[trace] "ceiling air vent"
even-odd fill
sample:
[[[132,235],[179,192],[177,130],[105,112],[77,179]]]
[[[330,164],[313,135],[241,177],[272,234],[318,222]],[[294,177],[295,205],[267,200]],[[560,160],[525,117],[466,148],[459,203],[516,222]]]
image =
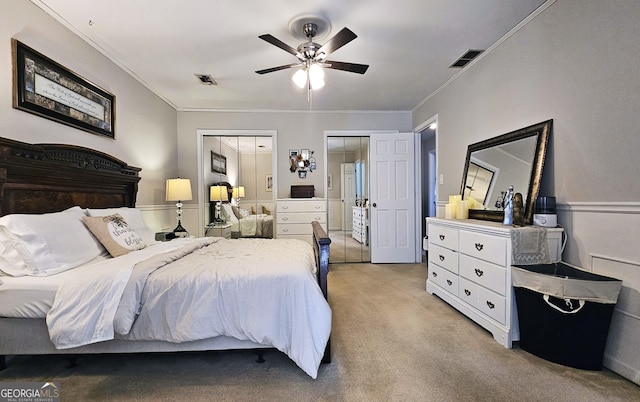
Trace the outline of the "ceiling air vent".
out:
[[[211,75],[205,74],[198,74],[196,73],[195,75],[201,83],[201,84],[206,85],[217,85],[217,82],[213,79]]]
[[[463,67],[474,59],[481,54],[484,50],[472,50],[470,49],[450,66],[450,68],[461,68]]]

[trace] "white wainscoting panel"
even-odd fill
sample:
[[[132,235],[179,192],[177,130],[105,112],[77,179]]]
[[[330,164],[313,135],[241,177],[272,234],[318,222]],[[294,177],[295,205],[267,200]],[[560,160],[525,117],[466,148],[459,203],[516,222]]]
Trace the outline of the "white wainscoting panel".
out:
[[[591,255],[591,269],[594,273],[623,280],[622,288],[613,315],[604,357],[604,365],[614,371],[640,385],[640,263],[629,262],[606,256]]]

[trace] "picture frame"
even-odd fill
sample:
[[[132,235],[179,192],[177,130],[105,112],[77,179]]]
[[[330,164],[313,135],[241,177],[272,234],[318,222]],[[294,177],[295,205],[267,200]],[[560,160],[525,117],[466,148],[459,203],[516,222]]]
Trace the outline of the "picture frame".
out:
[[[333,177],[332,173],[329,173],[327,176],[327,188],[328,190],[332,190],[333,188]]]
[[[298,177],[302,179],[305,179],[307,176],[307,171],[305,170],[299,170],[298,173]]]
[[[13,108],[37,115],[91,133],[115,139],[115,96],[12,37],[12,57],[13,77],[12,104]]]
[[[226,175],[227,169],[227,162],[226,157],[213,151],[211,151],[211,171],[216,173],[220,173],[221,174]]]
[[[289,156],[290,158],[297,157],[299,153],[299,151],[297,150],[290,149],[289,152]]]
[[[310,156],[310,152],[309,149],[301,149],[300,154],[303,160],[309,160]]]
[[[268,192],[272,192],[273,190],[273,178],[271,174],[267,174],[265,178],[265,190]]]

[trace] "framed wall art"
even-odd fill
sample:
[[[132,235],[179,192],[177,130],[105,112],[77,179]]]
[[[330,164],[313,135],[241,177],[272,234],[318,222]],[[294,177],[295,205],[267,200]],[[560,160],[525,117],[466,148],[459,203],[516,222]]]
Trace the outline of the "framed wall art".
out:
[[[226,163],[226,157],[224,156],[211,151],[211,171],[225,175],[226,175],[227,168]]]
[[[273,190],[273,178],[271,174],[267,174],[265,180],[265,188],[267,192],[272,192]]]
[[[115,96],[88,81],[61,65],[15,39],[12,40],[13,76],[13,108],[28,112],[89,132],[115,139]]]

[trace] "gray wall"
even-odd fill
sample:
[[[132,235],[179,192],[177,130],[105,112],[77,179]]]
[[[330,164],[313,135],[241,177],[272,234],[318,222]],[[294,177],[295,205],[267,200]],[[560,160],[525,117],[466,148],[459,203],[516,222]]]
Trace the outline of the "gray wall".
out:
[[[137,204],[142,207],[151,205],[170,206],[164,201],[165,195],[164,188],[166,179],[177,175],[176,129],[177,119],[175,110],[101,54],[29,1],[23,0],[3,0],[0,16],[0,78],[0,136],[30,143],[62,143],[78,145],[99,150],[112,155],[134,166],[142,168]],[[12,108],[12,73],[11,38],[15,38],[114,95],[116,99],[116,112],[115,139],[99,136]],[[159,229],[167,224],[164,212],[150,213],[150,223]],[[169,213],[173,225],[173,211]]]
[[[596,0],[559,0],[482,58],[454,81],[419,107],[413,114],[414,127],[438,115],[438,172],[444,175],[444,183],[438,187],[438,199],[442,204],[449,194],[458,194],[467,145],[549,119],[554,119],[553,137],[545,166],[542,195],[555,195],[560,205],[559,220],[569,235],[564,260],[588,270],[624,279],[624,289],[613,320],[605,362],[608,366],[639,383],[640,379],[640,351],[636,340],[640,337],[640,252],[637,239],[640,234],[640,194],[638,153],[640,149],[640,79],[638,72],[640,53],[636,51],[640,30],[640,2],[633,0],[604,1]]]
[[[196,133],[198,129],[261,130],[277,130],[277,149],[273,151],[278,157],[277,176],[277,198],[289,198],[291,184],[310,184],[315,186],[317,197],[325,197],[324,191],[327,169],[324,165],[324,130],[397,130],[403,132],[411,131],[411,112],[290,112],[225,112],[198,112],[178,111],[178,140],[179,172],[182,177],[190,177],[193,181],[197,176],[198,163],[192,156],[196,154],[197,144]],[[306,179],[299,179],[297,175],[289,171],[288,153],[290,149],[308,149],[313,152],[318,164],[318,170],[308,174]]]

